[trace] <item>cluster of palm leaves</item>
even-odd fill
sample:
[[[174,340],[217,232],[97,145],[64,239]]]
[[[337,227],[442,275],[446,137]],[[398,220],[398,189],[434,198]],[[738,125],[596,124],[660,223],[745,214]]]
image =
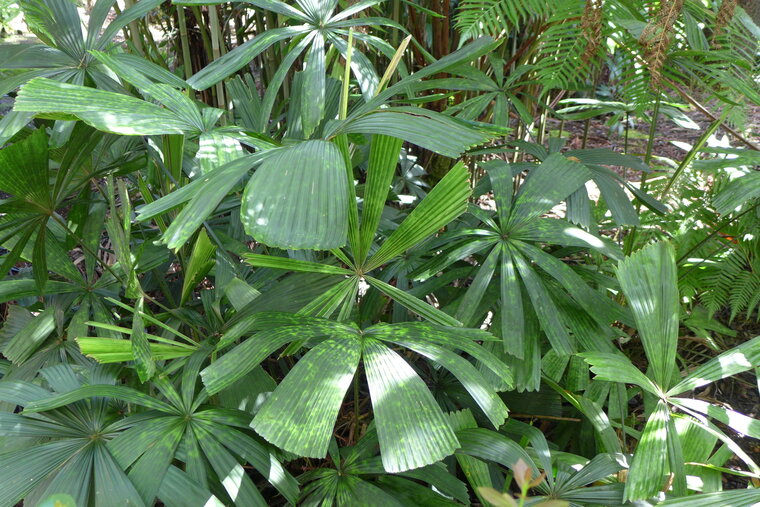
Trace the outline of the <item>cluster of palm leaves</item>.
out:
[[[36,44],[0,45],[0,94],[13,94],[13,108],[0,121],[0,243],[7,251],[0,259],[0,505],[380,505],[752,505],[760,501],[760,467],[735,436],[760,438],[760,422],[700,393],[708,385],[760,367],[760,337],[735,343],[694,365],[684,362],[679,344],[680,325],[701,301],[713,314],[727,305],[713,293],[743,277],[749,280],[732,318],[759,305],[746,263],[727,274],[710,263],[720,256],[758,261],[752,237],[717,254],[706,252],[731,228],[748,227],[760,200],[752,149],[711,151],[706,139],[739,109],[738,98],[758,103],[757,91],[749,84],[751,24],[739,6],[730,17],[690,0],[667,36],[646,27],[652,6],[639,2],[462,1],[452,33],[442,7],[400,1],[254,0],[232,5],[206,0],[128,2],[122,11],[110,0],[97,0],[85,23],[70,0],[20,0]],[[652,138],[667,92],[699,84],[730,106],[675,167],[604,148],[568,149],[561,138],[546,136],[548,114],[568,91],[593,91],[603,35],[630,66],[629,114],[651,112]],[[196,19],[209,64],[196,69],[190,56],[189,16]],[[175,46],[155,43],[148,27],[152,18],[177,26]],[[643,31],[667,46],[656,71],[635,61],[651,57]],[[709,172],[716,188],[701,196],[690,175]],[[412,16],[430,26],[431,41],[406,28]],[[748,480],[747,489],[724,490],[724,473]],[[631,182],[613,168],[644,175],[642,184]],[[446,168],[440,178],[425,178],[432,163]],[[715,28],[721,44],[709,45],[707,27]]]

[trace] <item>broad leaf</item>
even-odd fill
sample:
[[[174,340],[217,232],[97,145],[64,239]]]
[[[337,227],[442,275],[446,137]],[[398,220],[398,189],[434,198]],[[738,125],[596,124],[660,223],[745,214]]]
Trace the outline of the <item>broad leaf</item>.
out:
[[[664,389],[668,389],[675,362],[675,358],[678,335],[679,313],[678,287],[673,247],[668,242],[657,242],[635,253],[620,263],[618,267],[618,276],[621,286],[633,313],[639,335],[651,367],[655,382]]]
[[[293,249],[316,249],[327,250],[345,245],[348,222],[347,182],[343,156],[333,143],[322,141],[307,141],[280,150],[268,157],[256,171],[246,186],[241,206],[241,219],[247,231],[258,241],[271,246]]]
[[[453,454],[459,444],[447,420],[425,384],[406,361],[388,347],[368,337],[364,342],[364,362],[377,428],[383,466],[387,472],[400,472],[431,464]]]
[[[626,483],[625,490],[625,499],[629,501],[646,499],[656,495],[665,488],[668,458],[667,428],[670,417],[668,405],[662,401],[658,401],[657,406],[649,417],[636,449]]]
[[[35,78],[20,88],[14,107],[14,111],[40,113],[65,113],[75,115],[93,127],[102,131],[126,135],[146,135],[179,134],[197,131],[196,127],[188,123],[166,108],[126,95],[60,82],[45,78]]]
[[[251,424],[256,431],[270,442],[285,450],[303,456],[324,459],[343,399],[357,368],[361,352],[361,346],[358,340],[350,336],[322,342],[302,357],[263,405]]]

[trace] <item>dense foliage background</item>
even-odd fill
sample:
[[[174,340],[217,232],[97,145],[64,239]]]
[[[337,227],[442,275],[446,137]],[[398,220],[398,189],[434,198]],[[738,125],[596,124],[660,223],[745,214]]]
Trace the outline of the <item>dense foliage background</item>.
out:
[[[0,460],[0,505],[143,505],[552,506],[621,505],[748,506],[760,504],[758,393],[760,354],[760,179],[757,3],[726,0],[246,0],[131,1],[0,0],[0,147]]]

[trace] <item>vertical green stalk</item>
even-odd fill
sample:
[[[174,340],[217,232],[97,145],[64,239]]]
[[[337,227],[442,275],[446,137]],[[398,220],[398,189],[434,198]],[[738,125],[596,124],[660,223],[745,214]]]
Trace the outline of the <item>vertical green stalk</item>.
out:
[[[353,433],[354,437],[354,441],[358,440],[359,436],[360,410],[360,400],[359,377],[360,373],[357,367],[353,381],[354,412],[354,420],[353,422],[354,426]]]
[[[628,154],[629,140],[629,126],[630,122],[629,117],[629,113],[630,112],[626,111],[625,116],[625,120],[624,143],[624,154]],[[623,179],[627,182],[627,167],[623,167]]]
[[[392,13],[392,20],[395,22],[400,24],[400,0],[393,0]],[[392,43],[393,47],[397,47],[398,45],[399,34],[399,30],[394,28],[392,35]]]
[[[644,160],[644,162],[648,167],[651,161],[654,141],[657,125],[661,100],[661,95],[659,90],[654,107],[648,135],[648,140]],[[638,229],[637,227],[633,227],[629,236],[626,238],[627,242],[624,251],[625,255],[629,255],[633,250]],[[642,192],[646,192],[647,182],[647,177],[648,173],[644,172],[641,177],[640,188]],[[637,214],[640,214],[641,206],[641,201],[639,200],[636,207]]]
[[[648,167],[651,161],[655,135],[656,133],[658,119],[661,100],[661,94],[658,92],[649,129],[647,145],[645,155],[644,162]],[[643,173],[640,187],[642,191],[646,191],[647,177],[647,173]],[[640,202],[636,211],[640,210]]]
[[[221,56],[221,29],[216,5],[209,5],[209,29],[211,33],[211,43],[212,61],[218,60]],[[221,81],[215,86],[216,94],[216,106],[227,111],[227,106],[225,98],[223,83]]]
[[[187,22],[185,14],[185,7],[180,5],[176,5],[178,19],[180,40],[185,79],[189,79],[193,74],[187,27]],[[189,95],[193,93],[190,88],[186,91]]]
[[[347,116],[348,102],[349,98],[350,76],[351,76],[350,69],[352,55],[353,35],[353,30],[349,28],[346,55],[346,59],[342,87],[341,100],[339,116],[339,120],[345,120]]]
[[[141,27],[142,37],[147,43],[151,50],[150,52],[146,53],[146,57],[155,63],[163,67],[168,69],[169,67],[166,61],[161,54],[159,49],[147,24],[141,23],[137,25]]]
[[[144,49],[140,35],[139,26],[137,20],[129,22],[129,32],[131,41],[137,50],[140,54],[145,55]],[[132,0],[125,0],[125,10],[133,6],[135,2]]]
[[[345,133],[336,137],[335,142],[343,154],[346,172],[346,176],[348,185],[348,203],[349,207],[348,220],[348,238],[350,247],[353,252],[358,252],[360,247],[359,238],[359,221],[354,184],[354,179],[348,139]],[[347,118],[351,70],[351,63],[353,43],[353,30],[349,28],[347,47],[345,58],[345,66],[343,78],[339,116],[340,121]]]
[[[584,123],[584,128],[583,132],[581,149],[585,149],[586,147],[589,131],[590,123],[590,119],[587,118]]]
[[[715,132],[725,120],[731,108],[726,108],[720,118],[716,120],[708,127],[694,144],[690,150],[678,166],[664,188],[660,195],[661,200],[665,197],[683,171],[689,166],[699,152],[704,146],[708,140]]]
[[[209,37],[203,18],[202,13],[197,5],[191,5],[191,8],[196,19],[196,22],[200,32],[204,48],[208,61],[211,61],[213,58],[211,47],[211,43]]]

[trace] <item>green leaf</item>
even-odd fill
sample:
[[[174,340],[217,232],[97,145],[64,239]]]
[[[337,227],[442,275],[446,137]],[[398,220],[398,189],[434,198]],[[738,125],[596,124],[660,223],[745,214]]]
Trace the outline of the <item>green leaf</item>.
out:
[[[197,285],[203,280],[215,264],[216,245],[211,242],[207,234],[205,229],[201,229],[194,244],[190,259],[187,265],[182,288],[180,306],[184,305],[190,298]]]
[[[513,191],[513,176],[512,169],[508,163],[500,160],[492,160],[481,165],[487,171],[493,191],[497,214],[501,225],[506,226],[508,222],[511,210]]]
[[[555,351],[559,354],[571,354],[575,352],[575,346],[570,336],[559,317],[559,311],[546,288],[536,272],[516,250],[510,248],[513,260],[530,298],[537,316],[540,320],[541,326]]]
[[[462,322],[467,326],[473,326],[477,327],[480,323],[473,320],[476,312],[491,281],[502,252],[500,246],[492,249],[488,256],[486,257],[461,300],[457,309],[456,318]]]
[[[328,446],[343,399],[356,371],[361,352],[361,345],[355,337],[325,340],[302,357],[263,405],[251,424],[258,433],[270,442],[287,451],[306,457],[323,458],[327,455]]]
[[[562,285],[579,305],[598,321],[604,325],[617,321],[626,321],[626,315],[622,308],[610,299],[588,286],[580,276],[568,265],[555,257],[532,245],[526,243],[515,241],[513,245],[528,257],[539,267]]]
[[[73,114],[96,129],[107,132],[125,135],[145,135],[178,134],[197,131],[196,127],[188,123],[166,108],[126,95],[60,82],[45,78],[35,78],[21,87],[14,105],[14,111],[41,113],[64,113]]]
[[[142,66],[149,76],[139,70],[133,66],[133,60],[124,61],[117,56],[91,50],[91,54],[123,80],[135,86],[146,99],[156,100],[176,114],[178,118],[193,126],[196,131],[202,131],[206,129],[201,113],[195,103],[186,95],[166,84],[154,81],[153,79],[165,76],[166,71],[159,67],[157,71],[149,66]],[[186,83],[180,80],[180,87],[187,87]],[[170,82],[177,83],[171,74]]]
[[[44,44],[34,44],[22,43],[20,44],[6,44],[0,45],[0,68],[5,69],[30,69],[49,68],[54,69],[72,64],[72,58],[62,51]]]
[[[225,286],[224,293],[237,312],[240,311],[248,305],[248,304],[261,295],[261,292],[255,289],[247,283],[238,278],[232,278]]]
[[[77,337],[76,340],[83,354],[105,364],[131,361],[135,360],[133,348],[131,340],[126,340],[101,337]],[[181,344],[173,345],[149,343],[151,357],[157,360],[163,360],[172,359],[189,356],[196,350]]]
[[[500,267],[500,304],[501,312],[500,319],[501,335],[505,351],[520,359],[524,359],[525,339],[525,326],[523,308],[522,292],[517,271],[508,248],[502,246],[502,261]]]
[[[133,403],[148,408],[170,413],[176,413],[175,409],[169,405],[141,392],[125,386],[99,384],[97,385],[86,385],[77,389],[61,394],[55,395],[46,399],[36,400],[25,405],[24,413],[36,413],[55,409],[73,403],[77,401],[94,397],[106,397],[118,399],[129,403]]]
[[[590,179],[591,175],[586,167],[576,162],[569,160],[559,153],[553,153],[538,166],[531,170],[515,197],[509,223],[510,229],[515,229],[528,224],[548,211]]]
[[[730,376],[749,370],[760,363],[760,335],[740,345],[721,354],[700,366],[690,373],[676,385],[667,392],[668,396],[675,396]]]
[[[466,428],[455,433],[461,444],[456,454],[463,454],[484,460],[498,463],[511,469],[521,460],[533,468],[535,474],[539,473],[537,468],[528,454],[519,444],[507,437],[497,432],[481,428]]]
[[[94,446],[93,453],[94,487],[95,505],[106,505],[114,498],[119,498],[124,505],[145,506],[138,493],[123,471],[108,452],[105,446],[101,441]]]
[[[675,363],[680,310],[675,259],[672,244],[665,242],[658,242],[646,247],[619,263],[617,271],[620,283],[635,319],[637,329],[651,367],[655,382],[664,389],[668,389]]]
[[[446,175],[407,217],[367,262],[367,270],[378,267],[401,254],[447,224],[466,210],[468,199],[471,193],[469,182],[469,173],[466,166],[461,162],[453,167]]]
[[[183,507],[187,505],[201,505],[211,507],[224,507],[223,503],[200,484],[196,481],[191,479],[189,475],[173,465],[169,467],[160,487],[158,495],[162,502],[168,507]]]
[[[277,42],[305,33],[309,29],[308,25],[300,25],[269,29],[215,60],[200,71],[187,80],[188,84],[197,90],[203,90],[212,86],[246,65],[258,55]]]
[[[492,482],[488,465],[482,461],[460,452],[456,452],[455,456],[462,471],[479,499],[483,504],[484,500],[478,492],[478,487],[492,487]],[[467,409],[456,412],[449,412],[449,419],[455,432],[468,428],[476,428],[477,424],[470,410]]]
[[[658,401],[657,406],[649,417],[636,449],[626,483],[624,495],[626,501],[643,500],[657,495],[665,486],[668,458],[667,428],[670,417],[668,405],[663,401]]]
[[[425,384],[403,358],[377,340],[365,338],[363,352],[367,379],[374,412],[383,465],[386,471],[395,473],[417,468],[434,463],[453,453],[460,445],[447,420]]]
[[[639,215],[629,199],[628,196],[612,175],[596,170],[593,174],[593,179],[600,191],[601,195],[610,211],[613,218],[618,225],[631,225],[636,226],[640,225]]]
[[[140,215],[139,220],[145,220],[152,214],[159,214],[165,210],[178,205],[190,199],[190,201],[177,216],[161,237],[161,241],[166,244],[168,248],[175,250],[183,246],[192,235],[216,208],[222,200],[232,188],[248,170],[267,156],[270,152],[261,152],[256,154],[237,159],[217,169],[173,193],[146,206],[139,211]]]
[[[369,276],[364,277],[368,283],[400,304],[420,316],[433,323],[446,326],[462,326],[461,322],[442,311],[391,285]]]
[[[569,223],[565,220],[552,218],[539,218],[528,223],[512,232],[510,236],[516,239],[527,241],[570,246],[575,246],[595,250],[615,260],[622,260],[623,254],[619,247],[606,238],[593,235],[586,231]]]
[[[691,495],[681,498],[671,498],[657,504],[657,506],[676,507],[714,507],[718,506],[747,507],[751,507],[760,502],[760,489],[746,489],[744,490],[731,490],[716,492]]]
[[[374,110],[385,103],[393,96],[405,92],[410,84],[415,83],[424,78],[445,72],[463,64],[468,63],[479,57],[484,55],[496,48],[501,43],[489,37],[482,37],[445,56],[414,73],[399,80],[396,84],[377,94],[375,98],[358,107],[354,112],[355,115],[360,115]]]
[[[301,117],[304,136],[308,138],[322,120],[325,108],[326,71],[325,64],[325,39],[323,33],[316,33],[312,41],[304,62],[305,67],[301,84]]]
[[[97,45],[95,49],[103,49],[114,43],[113,42],[114,37],[126,26],[131,22],[139,19],[145,17],[147,13],[156,8],[162,3],[161,0],[140,0],[124,10],[112,21],[108,25],[99,36]]]
[[[307,338],[311,336],[321,336],[325,334],[323,329],[312,330],[306,329],[302,330],[292,327],[285,327],[260,332],[245,341],[200,372],[204,384],[210,394],[214,394],[229,386],[249,372],[267,357],[280,348],[295,340]]]
[[[290,271],[306,272],[321,273],[337,275],[350,275],[355,274],[351,271],[340,267],[322,263],[275,256],[271,255],[251,254],[247,254],[243,257],[251,266],[279,269]]]
[[[505,422],[508,412],[507,407],[501,399],[493,390],[490,384],[478,370],[466,359],[438,345],[422,340],[416,340],[409,336],[402,338],[395,338],[394,342],[412,350],[425,357],[437,363],[452,373],[469,393],[497,430]]]
[[[232,137],[217,130],[202,133],[199,138],[199,148],[196,154],[200,167],[201,175],[206,175],[215,169],[246,155],[239,141]]]
[[[727,215],[743,204],[760,196],[760,173],[754,172],[750,173],[737,178],[732,181],[721,190],[715,198],[713,203],[717,212],[722,215]]]
[[[75,454],[58,470],[51,475],[51,480],[47,482],[46,487],[41,487],[33,492],[25,498],[25,502],[30,503],[36,498],[47,497],[53,493],[58,494],[68,495],[81,505],[87,505],[90,494],[90,483],[92,479],[92,453],[89,449],[84,449]]]
[[[7,343],[3,349],[3,355],[16,364],[20,364],[27,360],[42,344],[55,329],[55,315],[56,309],[52,307],[45,310],[31,320]]]
[[[651,393],[657,395],[662,391],[645,375],[632,364],[630,360],[621,353],[591,352],[577,354],[591,365],[591,371],[596,374],[596,379],[612,382],[622,382],[637,385]]]
[[[38,420],[12,413],[0,412],[0,436],[5,437],[10,437],[21,438],[25,437],[40,438],[76,436],[77,433],[68,428],[57,423]]]
[[[74,454],[82,448],[82,443],[76,440],[66,439],[46,443],[36,446],[23,448],[13,451],[0,454],[0,482],[3,486],[0,490],[0,504],[10,506],[14,505],[22,499],[44,479],[67,461]]]
[[[174,419],[174,424],[165,431],[158,440],[153,442],[131,468],[128,476],[147,505],[153,505],[156,496],[169,467],[172,463],[177,448],[185,430],[185,423],[179,419]]]
[[[142,318],[143,308],[143,298],[140,298],[136,305],[135,312],[133,316],[131,341],[132,345],[131,349],[135,360],[135,365],[140,381],[144,383],[150,379],[156,372],[156,368],[150,345]]]
[[[732,410],[697,399],[679,398],[670,398],[669,401],[678,407],[682,407],[707,415],[728,426],[737,432],[760,440],[760,420],[752,418]]]
[[[170,415],[160,414],[153,414],[157,416],[132,425],[107,442],[108,450],[121,467],[126,469],[133,465],[143,454],[153,446],[178,423],[178,418]]]
[[[236,506],[243,507],[266,507],[267,503],[250,478],[243,467],[233,455],[225,449],[203,425],[193,425],[193,430],[206,458],[216,474],[221,480],[222,485]]]
[[[581,163],[588,164],[595,164],[619,166],[626,167],[634,170],[647,172],[650,168],[638,157],[619,153],[607,148],[595,148],[591,149],[587,149],[569,150],[563,154],[568,157],[576,157]]]
[[[205,426],[228,450],[242,457],[270,482],[288,501],[295,505],[299,493],[298,482],[262,444],[242,432],[212,422]],[[203,419],[205,412],[200,412],[198,417]]]
[[[397,165],[400,151],[403,141],[398,138],[378,134],[373,136],[371,141],[369,159],[367,169],[367,176],[364,193],[364,203],[361,220],[360,231],[360,243],[361,251],[356,256],[357,262],[361,263],[365,260],[377,230]]]
[[[29,382],[6,379],[0,382],[0,400],[11,403],[15,406],[16,405],[24,406],[33,401],[44,399],[50,397],[50,391]]]
[[[19,280],[10,280],[0,281],[0,302],[6,302],[21,299],[27,297],[35,297],[39,295],[34,279],[21,279]],[[54,281],[48,281],[45,286],[44,295],[74,293],[81,292],[82,288],[76,285],[64,282]]]
[[[43,211],[51,209],[52,203],[50,192],[48,145],[48,137],[44,129],[38,129],[29,136],[0,150],[0,187],[3,191],[39,208]]]
[[[32,121],[34,117],[34,113],[21,112],[10,110],[0,120],[0,145],[4,145],[20,131]]]
[[[349,120],[336,133],[380,134],[397,137],[421,147],[451,158],[455,158],[472,147],[488,141],[488,136],[447,116],[419,108],[403,108],[383,109],[358,118]]]
[[[346,171],[343,157],[335,144],[319,140],[303,142],[278,150],[264,161],[251,178],[246,187],[241,204],[241,220],[247,232],[260,242],[272,246],[290,249],[304,249],[327,250],[345,245],[348,223],[348,196]]]

